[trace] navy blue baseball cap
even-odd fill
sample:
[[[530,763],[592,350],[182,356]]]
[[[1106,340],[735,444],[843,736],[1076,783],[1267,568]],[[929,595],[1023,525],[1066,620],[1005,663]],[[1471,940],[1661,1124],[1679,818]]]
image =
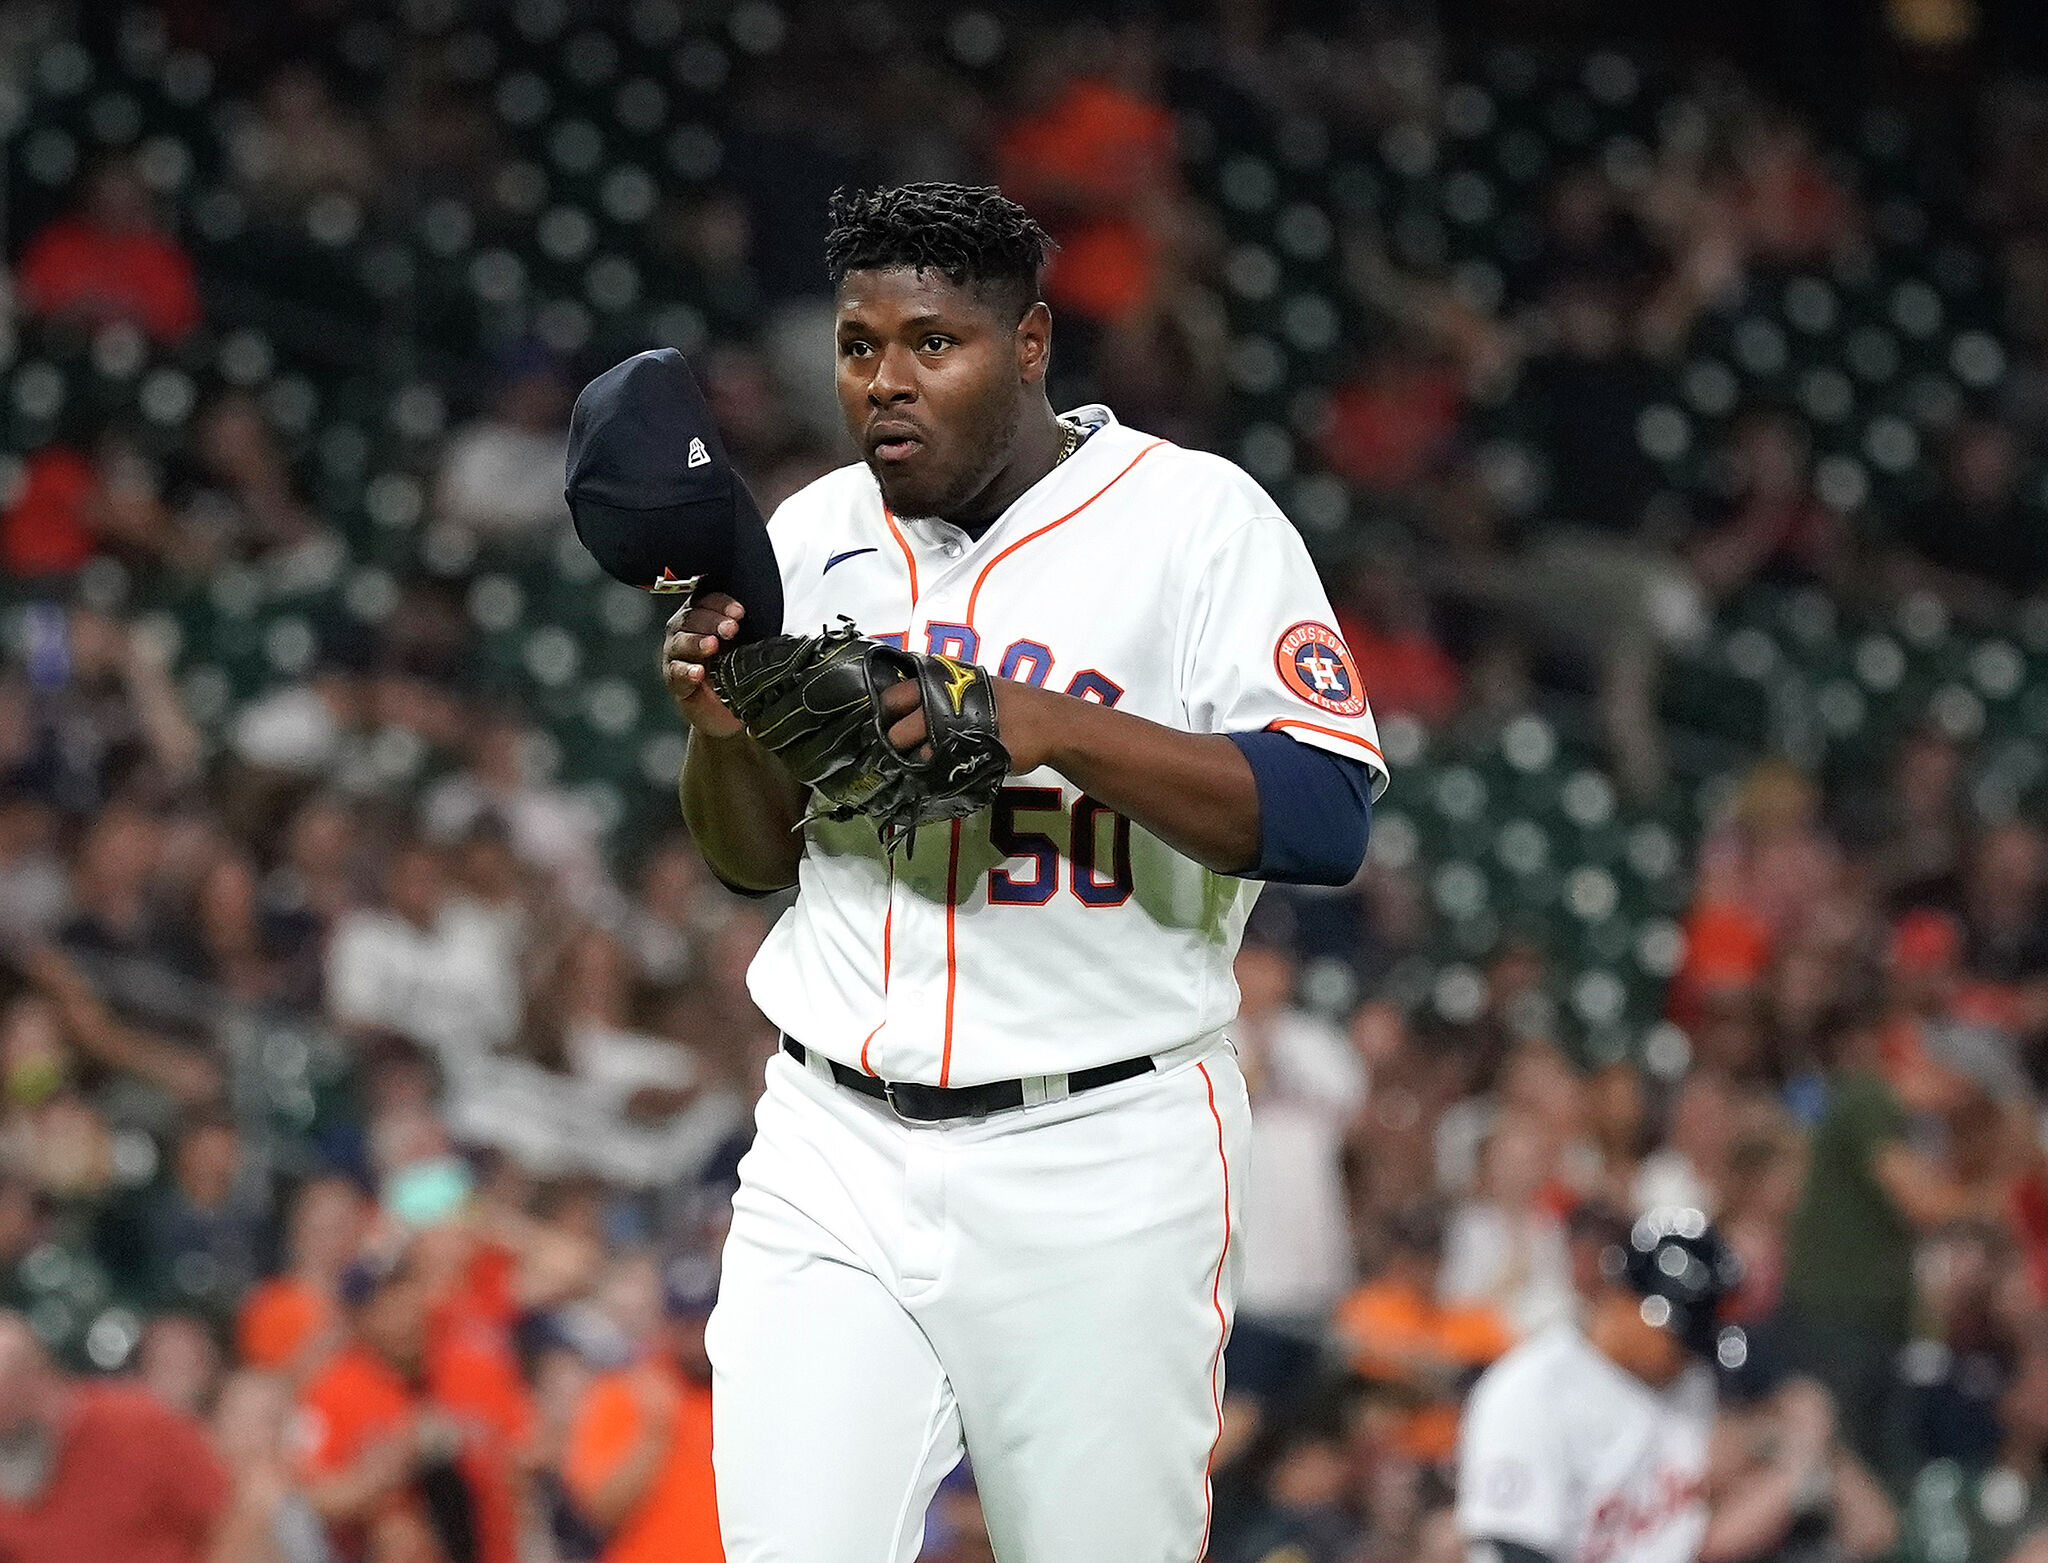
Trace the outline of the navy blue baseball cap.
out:
[[[606,572],[622,582],[660,594],[682,596],[694,591],[725,591],[747,608],[739,636],[747,641],[779,632],[783,608],[780,574],[761,513],[730,461],[701,390],[682,352],[665,347],[638,354],[590,381],[576,401],[570,424],[565,493],[579,539]]]

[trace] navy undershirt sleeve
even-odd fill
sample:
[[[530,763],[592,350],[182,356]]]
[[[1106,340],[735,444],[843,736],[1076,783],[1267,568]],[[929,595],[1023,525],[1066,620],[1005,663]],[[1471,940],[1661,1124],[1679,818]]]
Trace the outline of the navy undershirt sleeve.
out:
[[[1260,809],[1259,852],[1257,862],[1236,872],[1238,877],[1297,884],[1346,885],[1363,864],[1370,824],[1371,772],[1367,764],[1302,743],[1282,731],[1227,734],[1245,757],[1254,774]]]

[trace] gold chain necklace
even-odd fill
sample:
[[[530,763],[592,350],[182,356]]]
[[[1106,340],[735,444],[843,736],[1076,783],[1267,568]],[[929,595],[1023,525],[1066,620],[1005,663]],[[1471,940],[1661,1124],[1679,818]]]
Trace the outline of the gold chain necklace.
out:
[[[1061,450],[1055,461],[1055,466],[1061,464],[1073,454],[1081,442],[1082,430],[1078,424],[1061,419],[1066,432]]]

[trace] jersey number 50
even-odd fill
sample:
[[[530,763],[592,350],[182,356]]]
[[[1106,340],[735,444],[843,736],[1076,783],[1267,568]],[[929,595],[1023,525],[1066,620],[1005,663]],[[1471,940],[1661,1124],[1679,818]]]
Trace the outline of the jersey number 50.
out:
[[[1133,892],[1130,821],[1084,793],[1068,808],[1058,787],[1004,787],[992,806],[991,842],[1010,859],[1029,859],[1028,873],[1009,864],[990,870],[987,901],[994,905],[1046,905],[1058,891],[1063,856],[1071,865],[1069,889],[1087,907],[1119,907]],[[1069,833],[1066,853],[1052,834],[1019,826],[1019,814],[1069,814]]]

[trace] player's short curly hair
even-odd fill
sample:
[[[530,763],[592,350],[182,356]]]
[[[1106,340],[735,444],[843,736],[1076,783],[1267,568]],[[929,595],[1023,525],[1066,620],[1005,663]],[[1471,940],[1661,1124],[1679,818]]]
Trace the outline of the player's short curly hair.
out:
[[[936,270],[955,285],[972,286],[1019,317],[1042,296],[1043,270],[1055,243],[1023,207],[1003,196],[998,188],[941,183],[917,183],[881,190],[835,193],[828,208],[832,226],[825,247],[826,268],[836,288],[851,271],[877,269]]]

